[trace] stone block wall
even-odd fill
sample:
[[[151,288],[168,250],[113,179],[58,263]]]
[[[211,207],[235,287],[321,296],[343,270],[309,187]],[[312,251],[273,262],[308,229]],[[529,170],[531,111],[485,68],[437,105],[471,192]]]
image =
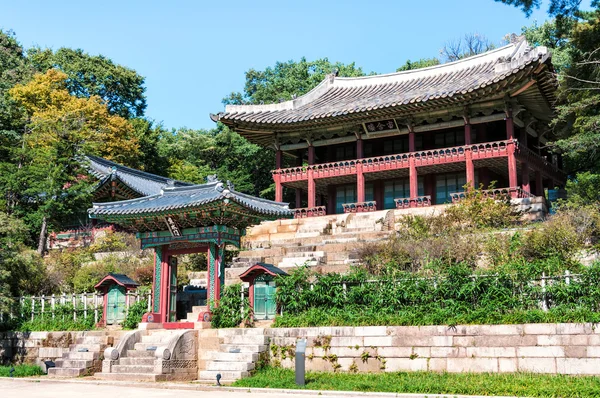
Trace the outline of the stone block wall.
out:
[[[579,375],[600,375],[600,329],[591,324],[527,324],[523,325],[497,325],[398,327],[334,327],[266,329],[265,333],[270,337],[271,362],[292,369],[294,365],[293,353],[298,339],[307,338],[306,366],[308,370],[325,371],[391,372],[399,371],[474,372],[509,373],[514,372],[524,372]]]
[[[86,332],[0,332],[0,363],[27,363],[43,365],[46,361],[52,361],[63,356],[63,353],[69,352],[69,346],[74,343],[76,339],[84,336]]]

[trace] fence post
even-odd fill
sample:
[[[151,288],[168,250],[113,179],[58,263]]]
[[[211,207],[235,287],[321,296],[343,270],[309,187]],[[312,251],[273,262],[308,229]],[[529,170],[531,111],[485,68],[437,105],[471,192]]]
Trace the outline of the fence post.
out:
[[[244,314],[244,286],[245,285],[241,284],[241,288],[240,292],[241,296],[241,306],[240,308],[242,320],[243,322]]]
[[[51,305],[52,319],[54,319],[55,315],[55,296],[56,295],[52,294],[51,299]]]
[[[76,309],[76,296],[73,292],[72,294],[72,298],[73,312],[73,320],[75,321],[77,320]]]
[[[346,282],[343,282],[343,292],[345,298],[347,295],[347,287]]]
[[[95,324],[99,323],[98,322],[98,294],[99,293],[95,292],[93,298],[94,296],[94,314]]]
[[[567,270],[565,272],[565,281],[566,285],[570,285],[570,272],[571,271]]]
[[[45,295],[42,295],[41,298],[41,313],[42,317],[44,316],[45,308]]]
[[[129,312],[130,302],[130,298],[131,294],[132,293],[128,292],[126,294],[126,309],[125,313],[126,317]]]
[[[82,297],[84,306],[84,319],[87,319],[87,293],[82,293]]]
[[[20,310],[21,318],[25,317],[24,316],[23,310],[24,304],[24,297],[20,297],[19,301],[20,305]]]
[[[543,272],[542,275],[541,283],[542,291],[542,307],[543,311],[548,311],[548,308],[546,296],[546,285],[545,272]]]
[[[31,318],[32,322],[34,320],[35,306],[35,297],[33,296],[31,296]]]
[[[152,307],[151,308],[152,302],[152,291],[148,292],[147,305],[147,311],[150,312]]]

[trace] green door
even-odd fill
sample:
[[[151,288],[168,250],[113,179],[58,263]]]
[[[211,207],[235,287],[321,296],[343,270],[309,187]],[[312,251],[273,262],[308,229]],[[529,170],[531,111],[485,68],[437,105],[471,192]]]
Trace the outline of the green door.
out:
[[[276,290],[275,282],[270,280],[256,280],[254,286],[254,313],[255,319],[274,319],[276,312],[275,292]]]
[[[169,292],[169,314],[168,318],[169,322],[176,322],[177,318],[176,310],[177,310],[176,304],[177,294],[177,257],[171,256],[169,260],[170,273]]]
[[[126,300],[125,287],[114,285],[109,288],[107,300],[106,319],[106,324],[121,324],[125,317],[125,304]]]

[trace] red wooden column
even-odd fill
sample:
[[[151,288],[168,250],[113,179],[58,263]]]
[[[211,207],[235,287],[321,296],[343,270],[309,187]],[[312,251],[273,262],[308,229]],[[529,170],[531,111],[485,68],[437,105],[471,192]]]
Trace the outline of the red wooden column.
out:
[[[535,174],[535,194],[538,196],[544,196],[543,180],[541,171],[536,169]]]
[[[530,184],[530,177],[529,166],[528,161],[522,161],[521,165],[522,169],[521,178],[522,176],[522,188],[524,191],[529,193],[531,191]],[[524,148],[528,148],[528,133],[524,128],[521,132],[521,137],[520,143]]]
[[[361,164],[359,160],[356,165],[357,179],[357,202],[360,203],[365,202],[365,180],[362,167],[362,162]],[[357,137],[356,148],[357,159],[363,159],[363,142],[360,136]]]
[[[281,180],[280,174],[278,172],[274,175],[275,187],[275,201],[280,203],[283,199],[283,187],[280,180]],[[281,150],[277,150],[276,153],[276,166],[275,164],[276,171],[280,171],[278,170],[281,169],[282,165],[283,154]]]
[[[472,159],[472,155],[471,148],[467,146],[471,145],[471,124],[468,122],[466,122],[464,127],[466,128],[464,132],[465,136],[465,144],[467,147],[465,152],[466,174],[466,179],[467,183],[473,188],[475,187],[475,179],[474,164]]]
[[[159,322],[163,323],[168,322],[169,310],[168,306],[169,304],[169,297],[170,289],[169,285],[170,277],[170,268],[169,263],[170,255],[167,249],[167,246],[163,246],[162,249],[161,265],[160,276],[160,318]]]
[[[418,178],[414,155],[413,152],[415,152],[415,133],[410,129],[408,138],[409,144],[409,151],[411,154],[409,157],[409,178],[410,200],[410,206],[415,208],[416,204],[416,199],[418,196]]]
[[[509,188],[515,188],[518,186],[517,171],[517,167],[515,154],[516,148],[514,141],[514,126],[512,116],[512,111],[507,111],[506,126],[507,140],[509,140],[507,151],[508,153],[508,164]],[[517,195],[513,192],[513,196]]]
[[[313,175],[313,170],[309,167],[307,172],[308,176],[308,208],[312,208],[316,206],[316,190],[315,183]],[[308,149],[308,161],[309,165],[313,165],[315,162],[315,151],[314,146],[310,142]]]
[[[296,188],[295,191],[295,208],[301,208],[302,204],[302,190],[298,188]]]

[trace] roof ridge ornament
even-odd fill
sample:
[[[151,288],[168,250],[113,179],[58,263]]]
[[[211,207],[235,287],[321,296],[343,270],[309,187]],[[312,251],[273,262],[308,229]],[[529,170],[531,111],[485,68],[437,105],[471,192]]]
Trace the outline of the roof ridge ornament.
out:
[[[217,179],[217,174],[206,175],[206,182],[210,184],[210,183],[214,183],[219,182],[218,177]]]
[[[226,183],[229,190],[230,191],[234,191],[234,184],[229,180],[227,180]]]

